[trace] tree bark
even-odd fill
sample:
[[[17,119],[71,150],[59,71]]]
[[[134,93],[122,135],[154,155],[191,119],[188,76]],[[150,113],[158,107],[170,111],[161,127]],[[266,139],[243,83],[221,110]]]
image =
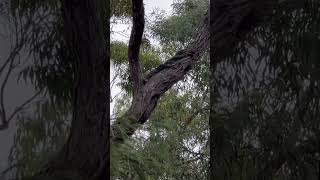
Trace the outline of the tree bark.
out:
[[[130,56],[128,57],[131,69],[131,75],[133,80],[134,90],[133,99],[130,108],[123,117],[119,117],[116,122],[112,125],[112,141],[119,143],[123,142],[126,137],[130,137],[135,132],[139,125],[145,123],[155,108],[159,99],[166,91],[183,78],[208,49],[210,36],[209,29],[209,15],[207,14],[194,36],[192,42],[185,49],[178,52],[171,58],[148,74],[144,75],[140,74],[140,71],[133,69],[140,67],[140,63],[138,59],[133,60]],[[304,3],[308,0],[286,0],[282,1],[272,0],[264,1],[266,0],[216,0],[211,21],[212,25],[210,31],[212,44],[209,49],[214,53],[214,59],[215,63],[224,60],[226,56],[230,55],[235,47],[243,38],[247,34],[259,25],[266,22],[273,17],[273,12],[277,7],[286,8],[290,7],[294,9],[301,6],[301,3]],[[141,32],[144,17],[142,12],[143,8],[132,8],[133,20],[133,28],[131,34],[130,41],[138,42],[142,36],[135,36],[136,32]],[[134,57],[138,57],[139,51],[132,49],[141,44],[137,43],[135,47],[129,46],[129,52],[134,52]],[[132,0],[133,7],[141,6],[142,2]]]
[[[63,150],[63,160],[69,164],[69,166],[76,170],[81,176],[90,179],[105,179],[109,178],[109,124],[110,120],[109,105],[110,94],[109,89],[109,69],[110,65],[107,38],[109,35],[107,24],[109,19],[106,12],[107,5],[109,5],[108,1],[102,0],[64,0],[62,7],[67,42],[72,52],[75,64],[75,93],[74,98],[72,127],[68,141]]]
[[[132,57],[139,57],[139,52],[136,46],[140,46],[142,35],[137,37],[135,32],[143,32],[143,25],[145,23],[140,21],[144,19],[144,16],[143,8],[136,8],[143,5],[142,0],[136,1],[132,0],[133,28],[131,33],[130,42],[136,42],[134,47],[129,45],[129,57],[128,57],[131,69],[131,77],[136,77],[133,80],[134,89],[133,100],[131,106],[124,116],[117,119],[117,121],[112,126],[112,140],[116,142],[123,142],[124,138],[133,134],[138,127],[137,125],[145,123],[155,108],[160,97],[173,85],[183,78],[186,73],[191,69],[194,64],[201,56],[205,52],[207,48],[209,38],[208,33],[208,18],[206,17],[194,38],[193,43],[185,49],[179,52],[165,63],[155,69],[145,76],[141,74],[137,77],[138,70],[133,69],[133,67],[140,67],[140,63],[139,60],[132,60]]]
[[[109,9],[109,1],[103,0],[61,0],[62,12],[64,23],[65,39],[74,63],[75,73],[73,111],[73,117],[71,125],[71,129],[68,140],[55,160],[49,162],[46,168],[33,178],[35,179],[41,177],[56,179],[66,179],[105,180],[109,179],[109,129],[110,123],[109,100],[110,102],[109,77],[110,58],[109,49],[109,15],[107,12]]]

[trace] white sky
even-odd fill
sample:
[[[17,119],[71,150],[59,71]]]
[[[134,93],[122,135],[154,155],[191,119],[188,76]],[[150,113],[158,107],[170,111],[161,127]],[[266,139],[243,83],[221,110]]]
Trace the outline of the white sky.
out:
[[[163,10],[166,14],[170,14],[172,9],[171,6],[173,2],[173,0],[144,0],[145,8],[145,15],[148,16],[156,9]],[[111,41],[119,41],[128,42],[129,40],[130,33],[131,29],[131,24],[124,24],[118,23],[114,25],[111,25],[112,30],[117,33],[112,33],[111,36]],[[113,86],[111,90],[111,96],[113,97],[119,93],[120,92],[120,88],[116,86]],[[110,107],[111,115],[113,114],[114,104],[115,106],[115,101],[111,102]],[[111,80],[112,80],[114,76],[114,71],[112,67],[111,69]]]
[[[144,0],[145,8],[145,15],[149,17],[152,12],[152,11],[156,9],[163,10],[167,13],[165,14],[170,14],[171,12],[171,5],[173,2],[173,0],[160,0],[162,1],[156,0]],[[111,26],[113,27],[111,28],[118,33],[115,33],[111,34],[111,40],[115,40],[127,42],[129,38],[131,27],[130,29],[130,24],[119,24]]]

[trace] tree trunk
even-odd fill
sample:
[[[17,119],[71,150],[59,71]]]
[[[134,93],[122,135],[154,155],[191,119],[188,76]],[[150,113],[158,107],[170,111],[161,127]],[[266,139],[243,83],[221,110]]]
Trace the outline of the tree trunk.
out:
[[[107,51],[109,44],[106,40],[107,35],[109,37],[108,27],[106,25],[108,18],[105,11],[106,5],[110,5],[108,1],[102,0],[65,0],[62,6],[63,15],[65,26],[66,39],[73,56],[75,64],[75,88],[73,117],[70,135],[68,141],[63,150],[64,157],[64,161],[69,162],[69,166],[81,174],[81,176],[96,179],[106,179],[110,176],[107,171],[109,168],[109,124],[110,120],[109,107],[109,55]]]
[[[51,161],[48,165],[37,177],[33,177],[33,179],[43,179],[47,178],[52,179],[77,179],[104,180],[109,179],[109,125],[110,119],[109,102],[110,98],[109,81],[109,61],[110,57],[109,50],[109,15],[107,12],[109,9],[109,1],[103,0],[61,0],[62,12],[64,22],[65,38],[66,42],[74,63],[75,73],[73,111],[73,116],[70,134],[67,142],[55,160]]]

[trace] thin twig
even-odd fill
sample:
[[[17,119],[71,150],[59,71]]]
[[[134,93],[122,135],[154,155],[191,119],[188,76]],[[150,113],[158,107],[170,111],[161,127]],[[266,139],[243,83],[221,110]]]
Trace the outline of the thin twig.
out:
[[[28,104],[34,100],[37,96],[41,94],[42,91],[41,90],[39,91],[28,99],[26,101],[16,108],[16,109],[9,117],[7,121],[9,123],[16,114],[20,111]]]

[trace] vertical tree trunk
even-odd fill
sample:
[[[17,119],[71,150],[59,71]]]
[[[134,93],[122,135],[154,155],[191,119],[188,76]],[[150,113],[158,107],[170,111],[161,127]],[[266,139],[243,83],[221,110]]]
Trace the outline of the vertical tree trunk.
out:
[[[63,157],[64,161],[69,162],[69,167],[78,172],[83,177],[97,179],[106,179],[110,176],[107,171],[109,168],[109,104],[109,57],[108,51],[109,41],[109,28],[107,24],[108,19],[106,11],[107,6],[109,6],[109,2],[105,0],[64,0],[62,3],[62,9],[65,28],[65,37],[75,63],[75,88],[72,125],[70,135],[68,141],[63,150]]]
[[[214,118],[214,107],[213,109],[214,101],[213,99],[214,95],[214,85],[215,83],[213,81],[214,77],[214,73],[215,69],[214,64],[216,64],[214,60],[213,47],[214,49],[213,38],[213,31],[210,31],[213,27],[214,20],[213,11],[214,7],[213,9],[214,0],[210,0],[209,9],[209,23],[210,41],[210,46],[209,44],[210,50],[210,82],[209,86],[210,90],[210,104],[209,123],[209,128],[210,132],[209,137],[209,146],[210,151],[209,155],[210,157],[209,159],[208,180],[213,180],[214,178],[214,172],[213,174],[214,168],[213,169],[214,161],[214,155],[213,151],[214,147],[213,133],[214,125],[213,120],[214,122],[213,116]]]
[[[109,78],[110,57],[109,50],[109,0],[61,0],[62,12],[64,23],[65,40],[69,48],[65,50],[70,51],[75,69],[75,73],[73,111],[73,116],[70,134],[67,142],[56,159],[50,162],[47,167],[41,172],[41,176],[49,177],[55,179],[66,179],[105,180],[109,179],[109,130],[110,122],[109,99],[110,101]]]

